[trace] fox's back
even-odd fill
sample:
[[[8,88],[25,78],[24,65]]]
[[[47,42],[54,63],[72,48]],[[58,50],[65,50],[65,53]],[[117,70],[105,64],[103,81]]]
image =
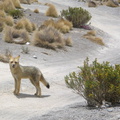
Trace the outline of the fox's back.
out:
[[[32,66],[21,66],[20,64],[21,72],[21,78],[35,78],[37,76],[41,75],[41,74],[40,70],[36,67]]]

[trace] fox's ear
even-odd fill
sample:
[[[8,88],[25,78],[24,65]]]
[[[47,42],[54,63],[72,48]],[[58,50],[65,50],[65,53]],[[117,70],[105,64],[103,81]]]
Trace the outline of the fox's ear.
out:
[[[19,59],[20,57],[20,55],[19,55],[15,58]]]

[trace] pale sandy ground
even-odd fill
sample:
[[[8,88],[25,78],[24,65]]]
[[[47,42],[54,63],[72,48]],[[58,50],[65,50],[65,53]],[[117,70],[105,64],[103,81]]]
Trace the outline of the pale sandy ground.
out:
[[[68,7],[69,6],[81,6],[89,10],[92,15],[91,25],[99,28],[97,32],[97,34],[103,38],[106,45],[105,46],[101,46],[82,38],[82,35],[86,32],[85,30],[75,29],[65,36],[71,36],[74,42],[73,47],[66,47],[67,51],[61,50],[57,52],[52,50],[48,50],[41,48],[30,46],[27,47],[30,49],[30,54],[21,54],[21,45],[17,45],[5,43],[2,40],[2,36],[0,33],[0,51],[3,53],[5,49],[9,49],[13,52],[14,56],[20,54],[21,56],[21,61],[20,61],[22,65],[31,65],[36,66],[40,69],[51,86],[50,90],[46,88],[41,84],[42,90],[42,97],[38,98],[34,96],[35,89],[28,80],[22,80],[21,93],[18,97],[14,96],[12,92],[14,88],[14,81],[10,73],[9,66],[10,65],[0,62],[0,120],[109,120],[109,119],[113,120],[117,120],[120,116],[118,116],[120,111],[119,107],[117,108],[113,108],[111,113],[105,109],[101,111],[95,110],[89,110],[82,106],[85,105],[85,101],[83,98],[76,94],[71,90],[66,87],[64,80],[64,76],[68,74],[73,71],[78,71],[77,66],[81,66],[85,58],[88,57],[90,58],[90,61],[97,57],[100,62],[107,60],[114,64],[119,64],[120,62],[119,56],[120,46],[119,38],[120,32],[120,8],[110,8],[105,6],[101,6],[97,8],[88,8],[84,3],[80,3],[76,1],[72,0],[63,0],[65,1],[57,0],[39,0],[43,3],[50,2],[54,3],[59,11]],[[40,12],[44,13],[48,6],[32,4],[34,5],[21,5],[25,8],[30,8],[32,11],[35,8],[39,8]],[[34,13],[31,17],[27,16],[37,23],[41,23],[40,19],[47,19],[46,17],[38,16],[39,19],[35,19]],[[35,55],[39,58],[35,59],[31,56]],[[47,51],[48,55],[41,53]]]

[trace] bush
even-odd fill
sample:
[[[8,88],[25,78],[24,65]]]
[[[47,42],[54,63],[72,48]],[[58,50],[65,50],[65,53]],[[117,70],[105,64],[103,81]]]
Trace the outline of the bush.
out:
[[[10,0],[5,0],[3,4],[4,8],[5,13],[6,12],[10,12],[8,11],[13,10],[15,9],[15,7],[12,1]]]
[[[110,104],[115,104],[116,102],[120,102],[120,65],[111,66],[109,62],[98,63],[96,58],[92,63],[93,64],[89,64],[89,62],[88,57],[84,62],[84,63],[83,67],[79,67],[80,71],[77,73],[73,72],[69,74],[70,75],[65,77],[65,81],[68,87],[73,89],[74,90],[79,94],[83,96],[87,101],[88,105],[91,106],[102,105],[103,101],[106,101],[112,103]]]
[[[20,1],[18,0],[12,0],[13,3],[16,8],[21,8]]]
[[[12,43],[20,44],[24,44],[29,41],[29,36],[27,31],[25,30],[19,30],[12,28],[14,27],[5,26],[4,31],[4,37],[3,38],[5,42]]]
[[[73,26],[78,28],[88,23],[88,22],[91,18],[91,17],[90,13],[86,10],[84,10],[84,9],[80,7],[81,8],[78,8],[74,7],[76,8],[69,7],[68,10],[62,10],[61,15],[61,16],[65,17],[65,18],[73,23]]]
[[[47,26],[51,26],[59,30],[60,30],[60,32],[64,33],[68,33],[72,28],[73,24],[72,26],[72,23],[67,20],[66,20],[62,18],[57,21],[53,20],[54,19],[46,20],[44,21],[43,25]]]
[[[50,4],[48,10],[46,12],[46,16],[57,17],[58,17],[58,13],[54,5]]]
[[[29,32],[31,32],[37,28],[34,27],[37,27],[33,24],[35,23],[33,23],[28,19],[24,17],[25,18],[20,19],[15,26],[16,29],[25,29]]]
[[[55,50],[58,48],[64,48],[65,45],[70,46],[72,46],[72,39],[69,38],[65,39],[64,39],[62,35],[58,30],[51,26],[47,26],[49,27],[44,27],[39,30],[41,31],[35,31],[34,34],[32,42],[33,45],[40,47],[42,47]]]
[[[15,19],[19,18],[23,16],[23,12],[20,10],[11,10],[7,13],[10,15]]]

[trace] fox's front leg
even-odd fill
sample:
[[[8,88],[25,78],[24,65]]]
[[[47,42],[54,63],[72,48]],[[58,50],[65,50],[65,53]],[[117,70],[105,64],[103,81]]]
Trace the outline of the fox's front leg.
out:
[[[14,83],[15,81],[14,86],[15,84],[15,90],[13,92],[16,96],[17,92],[17,81],[14,77]]]
[[[15,89],[14,93],[15,95],[19,95],[20,89],[21,79],[15,79]]]

